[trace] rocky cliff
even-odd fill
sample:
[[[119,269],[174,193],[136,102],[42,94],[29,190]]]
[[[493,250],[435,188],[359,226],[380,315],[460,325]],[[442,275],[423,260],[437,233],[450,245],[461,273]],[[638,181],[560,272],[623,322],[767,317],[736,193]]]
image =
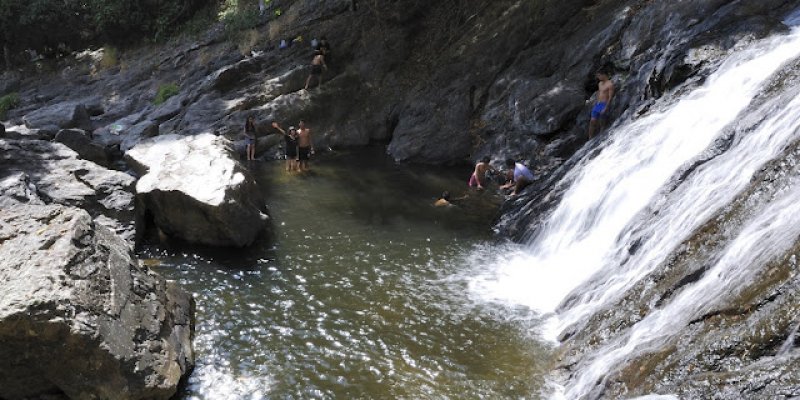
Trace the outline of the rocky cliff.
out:
[[[257,115],[262,136],[272,119],[291,124],[303,118],[313,127],[318,146],[359,146],[376,141],[388,143],[388,152],[398,161],[436,164],[459,163],[485,155],[520,158],[534,167],[539,178],[523,195],[505,203],[499,230],[521,241],[538,231],[544,216],[561,199],[567,186],[561,179],[586,160],[598,155],[605,136],[589,141],[584,133],[595,88],[593,72],[602,66],[611,70],[619,91],[611,107],[612,125],[622,126],[700,86],[725,58],[758,39],[789,30],[782,22],[800,4],[790,0],[692,0],[679,2],[570,0],[564,1],[417,0],[360,2],[355,10],[349,1],[281,1],[283,14],[229,42],[219,26],[198,38],[186,39],[161,47],[145,47],[124,53],[115,66],[102,63],[103,51],[84,53],[43,77],[8,72],[4,86],[19,91],[22,103],[10,112],[4,135],[17,139],[26,135],[53,136],[58,129],[78,129],[91,133],[93,144],[104,146],[112,162],[147,137],[167,133],[187,135],[212,132],[238,141],[245,116]],[[796,316],[794,247],[782,257],[752,269],[754,285],[744,287],[739,296],[716,305],[686,326],[682,336],[661,347],[623,361],[596,383],[589,397],[613,398],[654,392],[676,393],[689,398],[796,397],[797,377],[791,372],[798,359],[791,353]],[[704,275],[706,262],[694,249],[718,241],[722,225],[737,231],[735,224],[757,208],[762,196],[794,181],[795,150],[789,149],[771,169],[760,172],[731,208],[721,211],[653,274],[636,281],[622,299],[561,333],[563,357],[558,367],[567,383],[586,362],[584,358]],[[333,47],[329,71],[322,86],[302,91],[310,58],[309,39],[326,35]],[[0,187],[24,197],[31,179],[20,175]],[[179,93],[158,106],[153,101],[159,87],[175,82]],[[788,68],[777,87],[796,87],[796,68]],[[261,138],[260,151],[270,157],[278,152],[274,142]],[[278,49],[280,39],[305,38],[288,49]],[[705,160],[700,160],[672,182],[675,187]],[[724,154],[730,141],[722,141],[711,151]],[[795,92],[781,89],[763,96],[788,96]]]

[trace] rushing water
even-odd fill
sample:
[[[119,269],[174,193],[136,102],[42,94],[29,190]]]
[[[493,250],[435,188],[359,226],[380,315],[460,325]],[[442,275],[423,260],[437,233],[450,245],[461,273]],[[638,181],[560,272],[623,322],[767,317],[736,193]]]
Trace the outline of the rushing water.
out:
[[[626,289],[656,268],[687,237],[736,196],[747,185],[756,170],[774,158],[800,134],[800,99],[749,110],[748,107],[770,77],[788,62],[800,56],[800,31],[765,40],[732,54],[702,86],[661,110],[611,131],[600,152],[571,171],[563,183],[570,185],[562,200],[527,246],[514,246],[504,258],[476,254],[474,259],[491,266],[471,281],[472,293],[485,300],[525,306],[551,317],[547,336],[554,338],[563,328],[587,319],[590,315],[620,297]],[[618,363],[663,341],[712,306],[738,293],[737,283],[747,281],[748,269],[763,264],[787,249],[800,233],[799,191],[793,189],[745,223],[739,235],[722,249],[709,273],[662,308],[653,312],[625,333],[588,356],[561,394],[568,399],[586,398],[594,386]],[[754,130],[735,134],[735,123],[750,114],[759,122]],[[714,142],[723,138],[732,142],[728,151],[713,157]],[[670,180],[686,171],[691,172],[678,188],[667,187]],[[687,169],[692,163],[708,158],[694,170]]]
[[[473,195],[457,207],[442,210],[431,205],[444,188],[459,196],[464,191],[469,170],[437,172],[393,166],[380,152],[359,152],[328,157],[314,165],[314,172],[307,176],[286,175],[280,163],[255,164],[254,168],[265,188],[276,230],[274,248],[262,243],[247,251],[214,252],[167,243],[147,245],[139,255],[167,277],[194,293],[197,303],[196,366],[182,399],[347,398],[529,398],[538,392],[549,351],[529,333],[536,320],[524,308],[510,317],[508,312],[469,303],[465,280],[451,278],[463,275],[467,268],[463,256],[476,246],[490,247],[490,229],[498,201],[489,193]]]

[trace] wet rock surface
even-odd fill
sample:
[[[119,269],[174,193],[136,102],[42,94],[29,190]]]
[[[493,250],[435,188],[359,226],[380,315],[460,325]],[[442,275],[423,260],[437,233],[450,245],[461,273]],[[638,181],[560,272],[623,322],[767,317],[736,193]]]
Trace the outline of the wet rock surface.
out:
[[[244,247],[250,244],[268,227],[269,219],[265,202],[252,176],[242,164],[235,160],[231,143],[226,139],[209,134],[195,136],[163,135],[141,143],[126,154],[130,164],[142,175],[136,185],[137,201],[142,207],[136,212],[151,214],[156,225],[166,234],[189,242],[218,246]]]
[[[174,395],[180,379],[190,371],[194,360],[192,344],[194,303],[190,296],[137,262],[128,244],[96,221],[85,211],[67,206],[26,205],[3,206],[0,215],[0,343],[0,397],[11,400],[41,398],[167,399]]]

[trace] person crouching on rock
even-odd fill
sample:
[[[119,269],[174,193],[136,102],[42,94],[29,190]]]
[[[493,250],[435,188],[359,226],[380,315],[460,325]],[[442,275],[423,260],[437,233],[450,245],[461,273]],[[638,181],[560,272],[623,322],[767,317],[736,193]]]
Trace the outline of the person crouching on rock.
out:
[[[534,176],[532,172],[524,165],[516,161],[514,159],[508,158],[505,163],[509,169],[507,173],[508,181],[499,188],[504,189],[513,188],[511,195],[515,196],[523,189],[533,182]]]
[[[299,170],[298,165],[297,158],[298,150],[297,152],[298,142],[297,133],[294,126],[289,127],[288,133],[282,129],[277,122],[273,122],[272,127],[279,131],[283,135],[285,142],[285,148],[286,170],[288,172]]]
[[[252,115],[247,117],[244,129],[244,133],[246,146],[246,156],[247,160],[255,160],[256,134],[255,118]]]
[[[308,90],[310,82],[312,77],[316,77],[318,81],[318,85],[322,85],[322,77],[323,69],[327,70],[327,66],[325,62],[325,58],[323,53],[319,50],[314,52],[314,57],[311,63],[311,72],[306,81],[305,88],[303,89]]]
[[[486,174],[488,171],[497,172],[490,164],[490,157],[484,157],[481,161],[476,164],[474,171],[469,180],[468,184],[470,188],[477,186],[477,190],[483,190],[485,185],[486,179]]]

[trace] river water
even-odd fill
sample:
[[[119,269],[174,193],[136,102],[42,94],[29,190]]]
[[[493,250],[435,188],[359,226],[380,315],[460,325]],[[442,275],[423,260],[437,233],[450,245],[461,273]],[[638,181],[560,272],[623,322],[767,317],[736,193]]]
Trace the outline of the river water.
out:
[[[472,268],[466,257],[477,248],[493,248],[491,228],[499,200],[491,193],[473,194],[459,206],[443,209],[431,206],[437,195],[447,188],[457,197],[465,192],[469,169],[433,170],[398,167],[385,157],[382,148],[330,155],[314,163],[311,175],[299,176],[286,174],[278,162],[257,163],[252,167],[265,189],[276,230],[274,241],[264,238],[247,251],[214,251],[151,239],[139,252],[147,264],[193,293],[197,302],[197,329],[195,341],[197,366],[180,398],[187,399],[335,398],[339,399],[502,398],[530,398],[538,395],[550,350],[531,333],[538,320],[526,307],[513,311],[471,301],[467,287]]]

